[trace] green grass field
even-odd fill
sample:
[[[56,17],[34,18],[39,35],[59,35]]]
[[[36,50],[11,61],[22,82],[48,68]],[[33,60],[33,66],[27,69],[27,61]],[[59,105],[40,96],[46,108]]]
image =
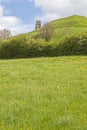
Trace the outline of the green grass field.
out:
[[[0,60],[0,130],[87,130],[87,56],[71,56],[73,57],[69,57],[47,58],[25,59],[15,60]]]

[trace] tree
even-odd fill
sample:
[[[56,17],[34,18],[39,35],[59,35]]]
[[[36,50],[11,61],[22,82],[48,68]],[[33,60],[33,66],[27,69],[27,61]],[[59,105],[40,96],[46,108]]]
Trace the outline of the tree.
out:
[[[49,40],[53,37],[54,33],[54,26],[50,23],[45,24],[39,31],[39,34],[41,38],[45,39],[47,41],[51,41]]]
[[[2,29],[4,30],[0,30],[0,40],[4,40],[7,39],[12,36],[11,31],[7,29]]]

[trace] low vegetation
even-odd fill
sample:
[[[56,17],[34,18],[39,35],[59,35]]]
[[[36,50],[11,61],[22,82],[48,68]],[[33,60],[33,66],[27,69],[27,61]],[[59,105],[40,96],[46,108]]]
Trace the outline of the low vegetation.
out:
[[[87,57],[83,56],[71,57],[73,56],[69,57],[47,58],[30,59],[12,60],[1,60],[0,63],[0,130],[86,130],[87,128]]]
[[[52,56],[70,55],[87,55],[87,35],[84,35],[72,36],[68,38],[66,37],[61,40],[60,43],[52,44],[48,42],[43,39],[34,39],[26,40],[28,39],[24,36],[26,35],[21,35],[18,37],[14,37],[8,40],[4,41],[3,42],[0,46],[0,58],[3,59],[21,58],[29,58],[33,57]]]

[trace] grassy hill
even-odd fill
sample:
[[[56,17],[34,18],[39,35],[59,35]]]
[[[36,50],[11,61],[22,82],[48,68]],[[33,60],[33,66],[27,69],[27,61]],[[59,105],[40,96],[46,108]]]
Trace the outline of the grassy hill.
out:
[[[52,37],[52,41],[57,42],[61,39],[66,36],[69,36],[74,34],[78,35],[77,34],[87,33],[87,17],[83,16],[73,15],[74,16],[70,16],[65,18],[55,20],[50,22],[51,23],[52,23],[55,29],[55,34],[53,38]],[[34,31],[28,34],[29,36],[33,36],[37,34],[38,31]]]
[[[5,41],[0,42],[0,58],[4,59],[13,58],[25,58],[47,56],[53,56],[70,55],[87,55],[87,18],[83,16],[78,16],[74,15],[69,17],[56,20],[51,22],[47,24],[49,26],[48,30],[49,30],[48,33],[46,33],[47,26],[46,25],[42,27],[42,30],[38,31],[40,30],[35,31],[25,34],[23,34],[16,36],[10,38]],[[43,32],[41,35],[40,31],[45,32],[45,37]],[[51,32],[55,32],[51,37]],[[49,29],[53,29],[51,27],[51,26],[55,28],[52,30]],[[46,39],[50,38],[49,39],[49,40]],[[79,35],[80,34],[82,35]],[[65,38],[66,37],[68,38]]]
[[[83,56],[81,57],[70,57],[48,58],[28,59],[14,60],[0,60],[0,130],[87,130],[87,57]]]
[[[78,35],[76,34],[87,33],[87,17],[81,16],[69,16],[71,17],[64,18],[50,22],[55,26],[56,35],[54,36],[54,40],[58,40],[64,37],[65,36],[67,36],[75,34]]]

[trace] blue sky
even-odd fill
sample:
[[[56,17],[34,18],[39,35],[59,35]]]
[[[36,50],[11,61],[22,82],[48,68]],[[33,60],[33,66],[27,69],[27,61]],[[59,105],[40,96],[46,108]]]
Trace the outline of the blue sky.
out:
[[[35,18],[35,16],[42,15],[42,13],[41,9],[35,6],[33,1],[24,0],[26,1],[20,0],[13,0],[15,1],[12,0],[10,1],[5,2],[7,1],[4,2],[4,1],[1,2],[4,8],[9,11],[9,13],[5,15],[17,16],[16,17],[22,18],[21,19],[23,22],[29,24],[27,23],[31,23],[34,22]]]
[[[2,29],[7,28],[11,30],[13,34],[23,33],[32,31],[33,30],[34,30],[35,25],[35,21],[36,19],[40,19],[42,21],[42,25],[43,24],[49,21],[63,17],[66,17],[74,14],[87,16],[87,0],[0,0],[0,29]]]

